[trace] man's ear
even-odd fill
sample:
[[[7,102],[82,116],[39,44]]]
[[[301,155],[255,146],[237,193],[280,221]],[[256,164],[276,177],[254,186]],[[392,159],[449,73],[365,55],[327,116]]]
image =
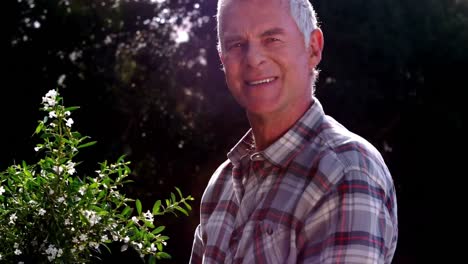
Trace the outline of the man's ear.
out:
[[[311,71],[320,63],[321,59],[322,52],[324,44],[323,34],[320,28],[317,28],[311,32],[310,37],[310,41],[308,49],[309,53],[309,66]]]

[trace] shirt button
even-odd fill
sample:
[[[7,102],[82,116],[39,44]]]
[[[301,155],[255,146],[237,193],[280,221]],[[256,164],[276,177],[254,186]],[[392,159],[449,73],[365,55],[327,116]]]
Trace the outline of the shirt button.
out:
[[[251,157],[251,160],[256,161],[263,160],[262,155],[258,153],[255,154],[254,153]]]
[[[267,230],[266,229],[268,235],[272,235],[273,233],[273,229],[270,227],[268,227]]]

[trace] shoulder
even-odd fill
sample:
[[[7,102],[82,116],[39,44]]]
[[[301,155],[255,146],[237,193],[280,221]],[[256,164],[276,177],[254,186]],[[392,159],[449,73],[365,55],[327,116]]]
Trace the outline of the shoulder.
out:
[[[318,171],[323,175],[325,175],[332,186],[350,177],[354,177],[359,174],[360,179],[387,191],[393,188],[393,182],[389,171],[379,151],[369,142],[363,138],[347,129],[332,118],[326,115],[323,128],[317,136],[315,140],[307,147],[309,152],[313,154]]]
[[[225,188],[229,186],[228,183],[232,182],[231,178],[233,165],[230,160],[226,160],[220,165],[218,167],[213,174],[210,179],[204,192],[202,200],[210,200],[218,198],[212,196],[218,196],[222,193]]]

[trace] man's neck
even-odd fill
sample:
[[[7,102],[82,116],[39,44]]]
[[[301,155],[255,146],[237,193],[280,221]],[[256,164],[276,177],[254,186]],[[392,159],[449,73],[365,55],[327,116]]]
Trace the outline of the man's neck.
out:
[[[251,126],[255,141],[255,147],[257,151],[262,151],[268,147],[288,131],[303,115],[309,108],[312,105],[313,101],[305,103],[303,107],[294,112],[290,111],[283,111],[283,113],[273,113],[264,115],[260,115],[249,113],[247,113],[248,118]]]

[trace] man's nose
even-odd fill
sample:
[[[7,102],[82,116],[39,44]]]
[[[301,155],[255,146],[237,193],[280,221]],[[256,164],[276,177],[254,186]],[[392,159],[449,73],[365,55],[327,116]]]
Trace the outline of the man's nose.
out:
[[[248,67],[257,67],[263,64],[264,63],[266,58],[264,52],[262,48],[255,44],[251,44],[246,47],[245,52],[245,60]]]

